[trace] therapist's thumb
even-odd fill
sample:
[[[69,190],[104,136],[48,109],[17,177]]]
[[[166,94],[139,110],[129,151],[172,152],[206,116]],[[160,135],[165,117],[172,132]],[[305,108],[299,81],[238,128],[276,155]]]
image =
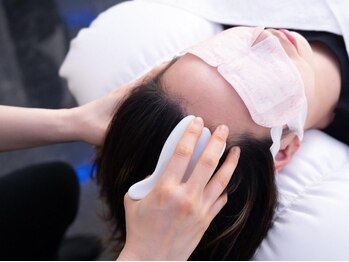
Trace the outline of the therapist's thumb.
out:
[[[132,204],[132,202],[135,202],[129,197],[128,192],[124,195],[124,203],[125,207],[126,207]]]

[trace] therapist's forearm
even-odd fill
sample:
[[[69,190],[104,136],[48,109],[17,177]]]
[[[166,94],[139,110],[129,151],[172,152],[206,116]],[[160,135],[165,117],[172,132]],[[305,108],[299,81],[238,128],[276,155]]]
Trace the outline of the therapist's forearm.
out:
[[[49,109],[39,109],[4,106],[0,106],[0,151],[5,151],[32,147],[45,145],[53,143],[65,142],[78,140],[77,133],[77,121],[73,119],[72,110],[66,109],[53,110]]]
[[[126,95],[136,86],[148,77],[152,77],[161,71],[169,63],[165,63],[156,67],[146,74],[133,82],[126,84],[120,86],[108,94],[100,98],[82,106],[70,109],[61,109],[57,110],[25,108],[6,106],[0,106],[0,151],[5,151],[40,146],[55,143],[74,141],[83,141],[95,145],[101,145],[104,140],[105,133],[119,103],[125,95]]]

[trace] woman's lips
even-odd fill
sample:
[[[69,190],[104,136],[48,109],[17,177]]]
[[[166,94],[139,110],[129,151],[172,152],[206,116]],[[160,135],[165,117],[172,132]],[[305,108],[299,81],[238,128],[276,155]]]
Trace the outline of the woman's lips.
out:
[[[279,31],[283,33],[290,42],[297,48],[297,43],[296,39],[288,30],[284,29],[280,29]]]

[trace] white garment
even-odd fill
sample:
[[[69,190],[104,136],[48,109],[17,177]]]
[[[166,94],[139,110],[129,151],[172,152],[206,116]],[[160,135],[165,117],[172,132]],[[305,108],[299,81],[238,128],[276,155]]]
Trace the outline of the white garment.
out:
[[[201,16],[210,21],[223,24],[254,26],[260,26],[282,28],[318,31],[325,31],[341,35],[343,35],[347,50],[349,50],[349,0],[250,0],[137,0],[140,1],[150,1],[173,6],[184,9],[190,12]]]

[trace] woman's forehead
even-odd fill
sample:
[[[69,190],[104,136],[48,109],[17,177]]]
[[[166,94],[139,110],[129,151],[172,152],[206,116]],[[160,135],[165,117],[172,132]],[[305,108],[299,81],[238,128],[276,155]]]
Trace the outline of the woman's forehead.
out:
[[[235,90],[218,72],[216,68],[210,66],[196,56],[190,54],[186,54],[180,58],[165,72],[162,78],[164,84],[165,90],[169,95],[174,96],[179,99],[189,114],[193,114],[197,116],[201,116],[205,121],[205,125],[213,129],[220,124],[227,124],[230,130],[230,135],[250,133],[263,136],[268,132],[266,128],[261,127],[254,123],[245,105]]]

